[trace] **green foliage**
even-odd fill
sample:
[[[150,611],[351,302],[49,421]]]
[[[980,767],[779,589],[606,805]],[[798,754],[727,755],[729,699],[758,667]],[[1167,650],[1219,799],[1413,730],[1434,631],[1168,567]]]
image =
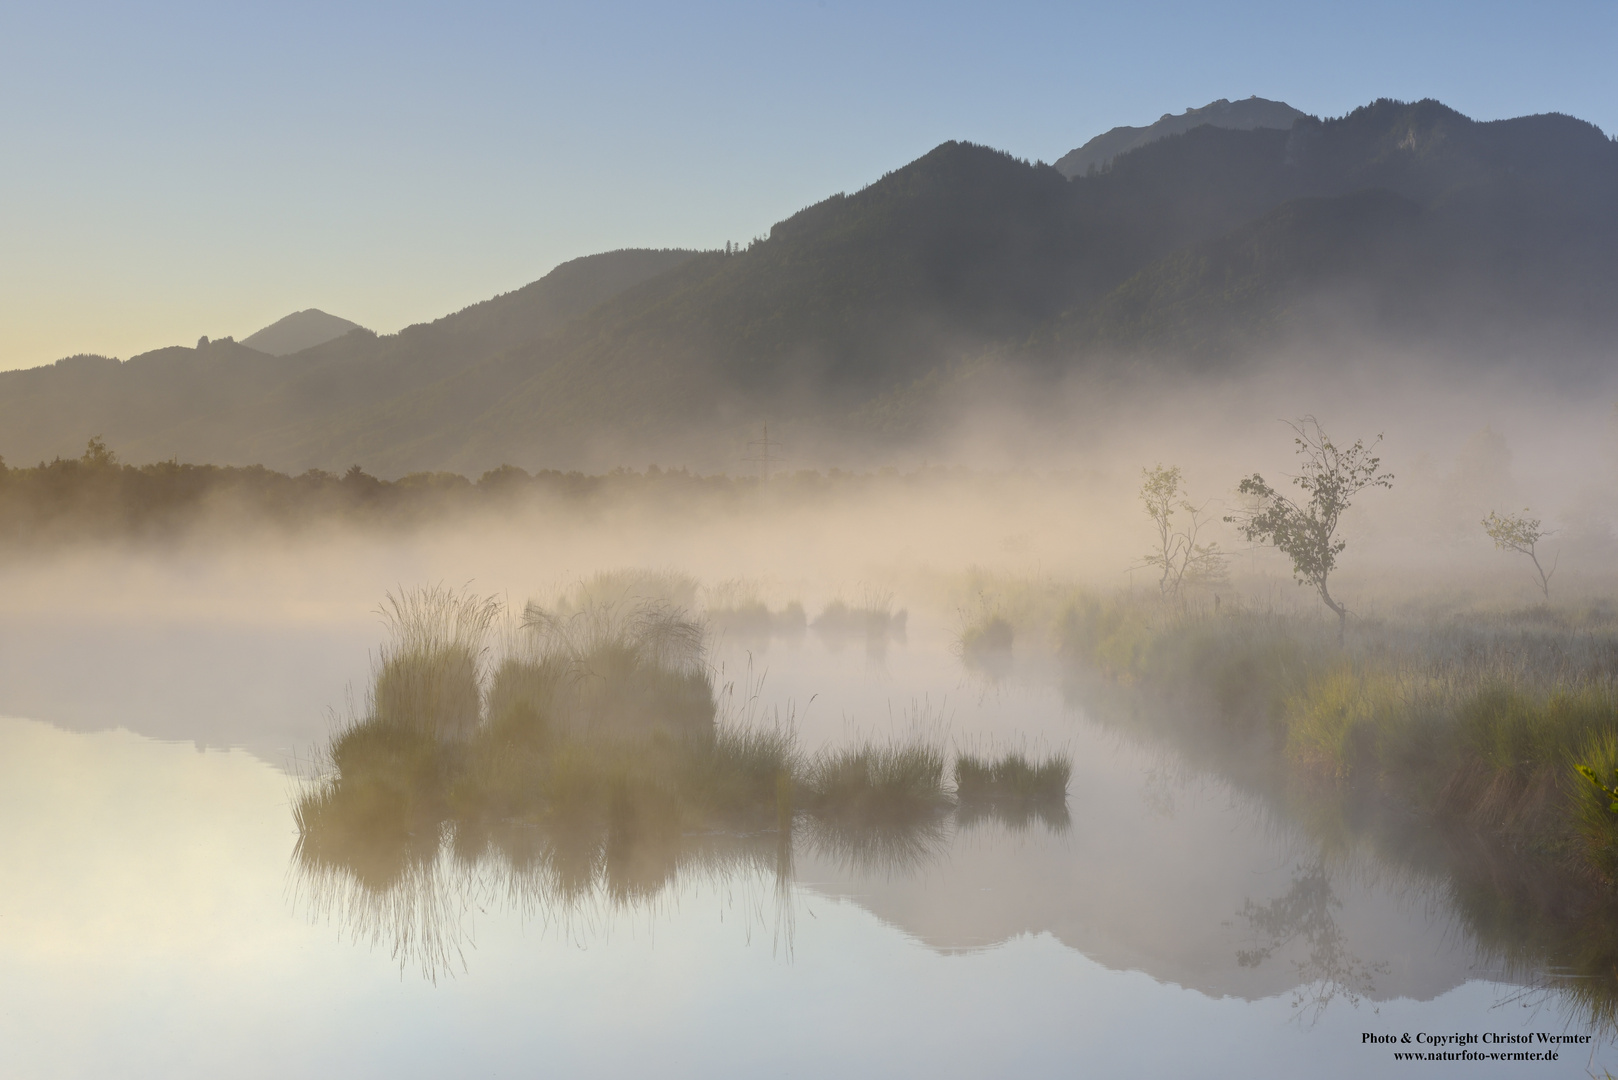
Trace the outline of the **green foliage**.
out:
[[[1093,667],[1106,676],[1126,684],[1133,683],[1147,672],[1148,650],[1157,639],[1152,626],[1152,615],[1136,605],[1116,599],[1086,596],[1073,603],[1064,614],[1059,629],[1060,649],[1063,655]]]
[[[90,437],[86,450],[80,460],[85,467],[91,469],[109,469],[117,464],[117,457],[107,446],[103,439],[99,435]]]
[[[1182,490],[1182,475],[1179,467],[1166,468],[1160,465],[1142,471],[1144,479],[1139,496],[1158,534],[1156,546],[1144,556],[1144,565],[1160,570],[1159,589],[1165,598],[1178,596],[1183,585],[1216,582],[1224,577],[1224,555],[1214,543],[1198,544],[1203,508],[1192,503]],[[1181,524],[1177,524],[1176,515],[1180,515]]]
[[[1286,753],[1293,763],[1304,770],[1337,781],[1346,780],[1358,765],[1376,769],[1385,733],[1402,722],[1409,722],[1414,711],[1409,687],[1393,673],[1341,663],[1308,679],[1303,689],[1287,699],[1283,708]]]
[[[1392,488],[1393,473],[1379,472],[1380,461],[1358,440],[1350,447],[1338,447],[1311,416],[1292,424],[1296,454],[1302,458],[1301,471],[1291,482],[1304,494],[1301,503],[1272,487],[1257,472],[1241,481],[1237,490],[1256,504],[1252,509],[1224,519],[1235,524],[1248,541],[1271,544],[1290,558],[1298,583],[1314,586],[1324,604],[1339,617],[1340,638],[1348,610],[1330,595],[1328,584],[1339,554],[1346,548],[1346,540],[1336,534],[1341,516],[1350,507],[1353,497],[1369,487]]]
[[[1529,512],[1526,508],[1522,513],[1501,515],[1492,510],[1482,522],[1483,528],[1498,550],[1507,550],[1526,555],[1532,560],[1544,598],[1549,599],[1548,584],[1557,567],[1554,561],[1549,571],[1545,570],[1537,557],[1537,544],[1549,534],[1544,530],[1540,519],[1529,517]]]
[[[1582,841],[1584,855],[1590,864],[1609,881],[1618,882],[1618,729],[1608,727],[1590,733],[1576,753],[1574,769],[1583,781],[1574,785],[1573,797],[1577,830]]]
[[[1075,664],[1175,702],[1173,729],[1198,738],[1198,748],[1226,753],[1236,745],[1274,755],[1299,782],[1329,791],[1350,783],[1359,790],[1381,790],[1435,818],[1454,816],[1547,853],[1578,847],[1579,865],[1610,878],[1618,861],[1609,861],[1600,815],[1609,805],[1586,775],[1571,791],[1565,784],[1579,764],[1595,769],[1603,785],[1618,762],[1604,763],[1618,731],[1617,670],[1612,663],[1618,631],[1611,623],[1537,626],[1537,608],[1506,622],[1477,616],[1405,634],[1368,626],[1344,647],[1330,648],[1315,623],[1230,609],[1219,615],[1193,610],[1168,619],[1128,600],[1090,598],[1074,606],[1064,624],[1065,655]],[[1258,742],[1229,740],[1233,718],[1242,718]]]

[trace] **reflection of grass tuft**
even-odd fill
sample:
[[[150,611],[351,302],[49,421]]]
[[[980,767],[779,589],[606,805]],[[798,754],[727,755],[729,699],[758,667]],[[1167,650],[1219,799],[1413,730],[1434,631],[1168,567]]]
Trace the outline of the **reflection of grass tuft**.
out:
[[[763,725],[755,715],[720,724],[702,625],[662,599],[624,601],[623,582],[594,580],[586,594],[611,593],[619,598],[526,609],[504,655],[485,669],[482,640],[496,611],[486,602],[427,589],[390,601],[391,639],[382,651],[371,713],[337,733],[328,749],[329,769],[296,799],[297,861],[306,882],[379,933],[388,922],[430,965],[442,962],[451,939],[426,925],[447,901],[440,857],[461,874],[491,859],[504,863],[514,893],[570,905],[592,896],[618,904],[650,901],[689,868],[745,867],[789,875],[794,834],[860,867],[908,868],[933,855],[946,837],[953,800],[945,785],[943,748],[934,741],[866,743],[804,759],[790,724]],[[1008,822],[1065,821],[1066,761],[1027,762],[1014,755],[998,765],[1001,785],[1037,793],[1041,809]]]
[[[958,753],[954,766],[955,788],[958,804],[957,817],[964,826],[989,819],[1014,828],[1027,828],[1037,820],[1053,831],[1063,831],[1070,825],[1066,797],[1071,775],[1071,760],[1066,753],[1056,752],[1032,759],[1021,751],[1010,751],[997,758],[973,752]]]
[[[1071,760],[1066,754],[1054,753],[1032,761],[1023,752],[1011,751],[996,760],[970,752],[957,755],[955,766],[956,794],[962,801],[997,800],[1065,800],[1071,773]]]

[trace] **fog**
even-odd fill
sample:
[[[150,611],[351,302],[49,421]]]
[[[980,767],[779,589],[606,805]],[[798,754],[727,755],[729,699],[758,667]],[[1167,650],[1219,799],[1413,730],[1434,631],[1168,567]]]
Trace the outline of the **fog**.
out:
[[[27,511],[0,559],[0,709],[2,734],[50,770],[94,782],[99,825],[59,810],[31,848],[86,852],[87,868],[116,866],[134,918],[177,935],[163,889],[187,889],[193,918],[271,958],[285,939],[316,956],[353,952],[354,972],[320,975],[318,994],[363,993],[379,974],[478,998],[493,984],[538,1001],[511,965],[534,950],[628,950],[672,940],[669,978],[740,971],[738,954],[691,929],[716,911],[744,947],[810,967],[889,932],[930,957],[1039,955],[1049,993],[1146,977],[1152,1001],[1129,1025],[1226,1003],[1242,1025],[1343,1032],[1382,1012],[1414,1027],[1477,1025],[1474,1013],[1526,995],[1556,1029],[1611,1034],[1604,853],[1565,774],[1610,724],[1618,435],[1608,390],[1495,372],[1434,375],[1442,366],[1385,355],[1338,371],[1330,359],[1259,365],[1230,380],[1191,374],[1043,385],[1002,378],[932,440],[840,446],[822,429],[771,424],[782,449],[713,477],[675,471],[678,459],[572,479],[513,473],[451,484],[335,477],[294,514],[266,488],[226,488],[155,517],[94,517],[97,502],[54,499],[44,473],[12,468],[3,497]],[[515,810],[459,809],[346,849],[350,821],[322,826],[309,808],[364,780],[343,740],[385,725],[383,684],[402,647],[386,604],[424,588],[495,603],[472,697],[474,733],[431,743],[461,778],[445,798],[494,800],[502,788],[462,759],[498,753],[495,683],[502,664],[535,655],[534,626],[605,610],[691,619],[701,632],[701,678],[719,736],[784,730],[794,747],[759,818],[655,831],[656,784],[616,788],[596,834],[547,808],[551,781],[526,782]],[[1237,481],[1257,471],[1280,486],[1300,468],[1290,424],[1312,416],[1340,447],[1364,439],[1395,480],[1357,493],[1342,520],[1331,592],[1350,609],[1347,638],[1284,553],[1239,536]],[[826,778],[838,758],[870,750],[937,755],[936,806],[898,824],[838,807]],[[1156,534],[1140,495],[1146,469],[1176,466],[1223,571],[1168,593],[1148,560]],[[1057,804],[968,803],[961,756],[1008,751],[1058,755],[1074,771]],[[141,822],[187,844],[252,847],[231,861],[188,857],[173,881],[128,885],[163,845],[149,839],[114,855],[118,797],[142,800]],[[1525,509],[1544,521],[1548,598],[1521,554],[1495,548],[1482,519]],[[1516,743],[1496,773],[1486,727],[1494,703],[1555,735]],[[143,784],[231,804],[218,827],[184,826]],[[218,920],[209,864],[255,893],[239,923]],[[29,923],[71,937],[42,883],[15,890]],[[134,473],[85,460],[71,479],[103,494]],[[75,912],[100,902],[68,862],[53,887],[76,889]],[[101,953],[122,954],[123,923],[85,938]],[[30,782],[15,789],[51,807],[67,788]],[[265,880],[282,881],[280,908],[256,896]],[[194,762],[166,756],[169,742],[195,746]]]

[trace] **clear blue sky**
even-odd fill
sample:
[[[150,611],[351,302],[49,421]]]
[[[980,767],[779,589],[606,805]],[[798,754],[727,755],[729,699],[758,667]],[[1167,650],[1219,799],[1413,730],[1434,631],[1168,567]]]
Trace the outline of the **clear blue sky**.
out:
[[[83,350],[123,356],[205,335],[241,337],[285,313],[312,305],[388,332],[523,284],[572,256],[625,246],[713,247],[766,232],[773,222],[836,191],[856,189],[949,138],[970,139],[1048,162],[1101,131],[1225,97],[1268,96],[1320,115],[1338,115],[1378,97],[1435,97],[1480,120],[1559,110],[1618,131],[1618,3],[1365,3],[857,4],[836,0],[741,4],[261,3],[9,3],[0,12],[0,368],[30,366]]]

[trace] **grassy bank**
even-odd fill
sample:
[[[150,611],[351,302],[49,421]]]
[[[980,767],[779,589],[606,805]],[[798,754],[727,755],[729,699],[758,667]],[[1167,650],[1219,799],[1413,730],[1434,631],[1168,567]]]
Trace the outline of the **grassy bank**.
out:
[[[1186,733],[1259,755],[1265,766],[1309,787],[1375,792],[1426,814],[1458,820],[1610,885],[1618,883],[1618,817],[1607,798],[1576,770],[1581,763],[1610,778],[1618,767],[1618,615],[1603,609],[1477,613],[1393,622],[1359,622],[1341,647],[1326,622],[1305,616],[1256,611],[1231,603],[1171,608],[1149,602],[1088,597],[1068,608],[1059,630],[1061,654],[1078,669],[1173,702]]]
[[[1085,596],[1068,606],[1056,633],[1072,695],[1085,702],[1099,720],[1168,738],[1194,760],[1258,797],[1317,844],[1326,857],[1364,851],[1444,902],[1483,951],[1516,977],[1571,998],[1602,1031],[1618,1030],[1618,816],[1611,799],[1579,772],[1581,764],[1612,784],[1618,762],[1618,613],[1606,607],[1457,612],[1353,623],[1340,647],[1334,621],[1248,608],[1232,602],[1170,606],[1122,597]]]

